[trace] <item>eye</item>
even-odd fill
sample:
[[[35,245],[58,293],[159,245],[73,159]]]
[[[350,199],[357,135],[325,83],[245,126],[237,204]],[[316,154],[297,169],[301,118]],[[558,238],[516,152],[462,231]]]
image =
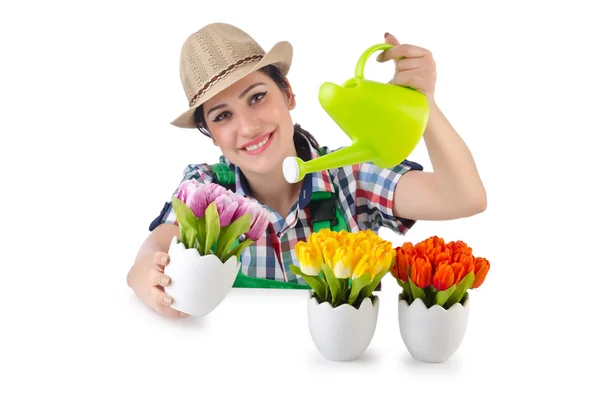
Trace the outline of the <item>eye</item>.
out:
[[[267,92],[262,92],[255,94],[250,98],[250,102],[253,103],[257,102],[263,99]]]
[[[212,121],[214,122],[218,122],[223,120],[224,118],[229,116],[230,114],[230,112],[229,111],[225,111],[217,115],[217,117]]]

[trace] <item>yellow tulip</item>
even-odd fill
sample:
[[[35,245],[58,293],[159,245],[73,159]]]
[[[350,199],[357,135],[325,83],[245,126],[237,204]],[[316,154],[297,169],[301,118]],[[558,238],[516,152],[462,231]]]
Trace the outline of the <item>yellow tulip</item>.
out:
[[[366,233],[362,232],[360,232],[357,236],[354,245],[354,247],[358,247],[362,248],[365,252],[369,252],[371,247],[371,241],[369,237]]]
[[[352,234],[345,230],[341,230],[338,232],[336,232],[336,236],[338,240],[338,241],[342,242],[343,241],[349,236]]]
[[[339,247],[333,256],[331,263],[333,271],[336,277],[340,279],[346,279],[352,276],[354,262],[354,258],[351,251],[349,251],[344,247]]]
[[[342,245],[343,245],[350,236],[352,236],[353,235],[345,230],[340,230],[342,231],[336,232],[336,237],[341,246]]]
[[[309,243],[314,245],[320,249],[322,249],[324,242],[329,238],[335,237],[334,236],[334,232],[329,229],[325,228],[318,231],[320,232],[310,234],[307,240],[308,242]]]
[[[323,264],[323,258],[321,252],[315,245],[309,244],[303,241],[299,241],[295,247],[296,254],[299,262],[301,271],[307,275],[314,276],[318,275],[321,271]]]
[[[367,255],[368,257],[369,251],[364,250],[360,247],[356,246],[352,251],[354,259],[355,259],[355,264],[365,255]]]
[[[352,274],[352,279],[358,278],[365,274],[370,274],[371,272],[372,263],[369,259],[369,253],[365,253],[359,257],[355,256],[356,259],[358,259],[354,267]],[[371,277],[371,281],[372,279],[374,277]]]
[[[320,245],[320,241],[319,236],[315,233],[311,233],[308,238],[307,241],[308,244],[313,245],[319,247]]]
[[[356,244],[357,238],[356,234],[349,233],[345,233],[345,234],[340,236],[340,246],[342,246],[348,251],[352,253],[354,249]]]
[[[328,237],[323,243],[322,248],[323,258],[325,263],[330,265],[330,267],[332,263],[331,261],[332,259],[339,247],[339,243],[337,239],[333,237]]]
[[[390,244],[383,243],[376,247],[373,253],[373,261],[374,263],[371,272],[373,278],[385,272],[389,271],[390,267],[392,263],[395,258],[396,252]]]
[[[304,273],[310,275],[318,275],[324,266],[330,267],[336,278],[343,279],[360,277],[365,274],[369,274],[371,280],[389,270],[396,256],[396,251],[392,246],[391,242],[381,239],[379,235],[371,230],[365,230],[354,233],[343,230],[338,232],[327,229],[321,229],[318,233],[313,233],[308,237],[307,242],[299,242],[296,249],[301,268]]]
[[[374,232],[371,230],[364,230],[366,231],[362,231],[361,235],[362,234],[364,238],[372,242],[378,242],[381,240],[379,236]]]
[[[366,230],[365,233],[370,239],[373,239],[378,241],[381,242],[383,241],[379,235],[371,230]]]

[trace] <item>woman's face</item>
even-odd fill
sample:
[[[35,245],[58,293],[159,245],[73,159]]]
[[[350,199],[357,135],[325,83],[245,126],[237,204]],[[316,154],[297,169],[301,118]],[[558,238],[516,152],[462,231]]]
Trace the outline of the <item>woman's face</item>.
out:
[[[270,77],[258,71],[247,76],[221,92],[204,103],[203,110],[208,129],[225,156],[227,158],[246,172],[267,173],[277,168],[281,169],[281,165],[285,157],[294,154],[293,135],[293,123],[289,112],[295,107],[295,101],[291,91],[284,93]]]

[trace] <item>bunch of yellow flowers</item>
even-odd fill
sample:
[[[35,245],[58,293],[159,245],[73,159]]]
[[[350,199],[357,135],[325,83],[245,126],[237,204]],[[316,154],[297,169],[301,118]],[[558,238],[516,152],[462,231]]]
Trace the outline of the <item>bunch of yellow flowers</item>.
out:
[[[395,261],[396,251],[392,246],[391,242],[381,239],[377,234],[370,230],[353,233],[343,230],[338,232],[325,228],[316,233],[312,233],[307,240],[298,242],[295,247],[295,251],[300,267],[292,266],[292,271],[303,277],[312,288],[321,302],[329,301],[334,307],[346,303],[358,307],[364,297],[371,297],[372,293]]]

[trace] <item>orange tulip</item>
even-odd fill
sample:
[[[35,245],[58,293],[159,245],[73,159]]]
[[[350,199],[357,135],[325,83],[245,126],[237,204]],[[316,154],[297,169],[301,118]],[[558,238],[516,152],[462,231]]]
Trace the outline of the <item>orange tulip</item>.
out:
[[[423,249],[427,251],[428,250],[432,250],[439,246],[444,247],[445,247],[445,243],[443,238],[439,238],[438,236],[433,236],[429,238],[425,240],[424,240],[418,244]]]
[[[476,258],[474,267],[475,277],[472,288],[478,288],[483,283],[488,272],[490,268],[489,260],[481,257]]]
[[[458,240],[446,243],[443,238],[432,236],[416,244],[406,242],[396,249],[396,258],[389,272],[397,279],[407,283],[409,277],[419,288],[425,288],[432,285],[439,291],[448,289],[452,285],[458,285],[468,274],[473,273],[475,277],[472,288],[477,288],[483,283],[490,267],[489,261],[484,258],[477,258],[472,254],[473,250],[464,241]]]
[[[448,261],[446,261],[439,264],[437,269],[434,274],[432,282],[434,287],[439,291],[443,291],[451,287],[454,283],[454,273]]]
[[[450,261],[451,259],[451,250],[448,248],[439,246],[433,253],[431,257],[430,256],[430,260],[432,264],[434,272],[435,272],[439,265],[444,262],[446,261]]]
[[[411,262],[412,255],[405,253],[403,249],[400,247],[396,249],[396,257],[395,262],[390,271],[393,277],[401,280],[404,282],[408,282],[408,267]]]
[[[458,286],[458,284],[466,274],[464,266],[459,262],[452,262],[450,266],[453,271],[454,275],[454,281]]]
[[[443,238],[440,238],[436,236],[433,236],[419,243],[418,251],[420,254],[428,256],[429,260],[432,265],[434,272],[439,263],[444,260],[449,259],[445,256],[451,255],[451,251],[446,245]],[[442,256],[438,258],[441,254]],[[443,253],[447,253],[443,255]]]
[[[427,255],[428,249],[428,245],[427,247],[426,241],[422,241],[414,246],[414,254],[423,256]]]
[[[410,242],[404,242],[400,248],[404,253],[412,255],[416,253],[414,245]]]
[[[431,283],[432,277],[432,267],[427,256],[413,256],[411,263],[411,272],[410,277],[415,284],[420,288],[424,288],[428,287]]]
[[[433,244],[437,246],[437,245],[444,246],[446,245],[445,241],[443,238],[436,236],[434,236],[429,239],[433,242]]]
[[[454,279],[456,284],[460,283],[464,277],[474,270],[475,259],[472,255],[468,255],[464,253],[461,253],[454,262],[451,262],[451,267],[454,273]]]
[[[450,242],[447,246],[451,249],[452,255],[452,259],[451,257],[452,262],[457,262],[461,254],[471,255],[472,253],[472,248],[462,241],[457,241]]]
[[[458,262],[462,264],[465,270],[464,274],[465,276],[471,272],[474,271],[475,259],[476,258],[472,255],[463,253],[458,257]]]

